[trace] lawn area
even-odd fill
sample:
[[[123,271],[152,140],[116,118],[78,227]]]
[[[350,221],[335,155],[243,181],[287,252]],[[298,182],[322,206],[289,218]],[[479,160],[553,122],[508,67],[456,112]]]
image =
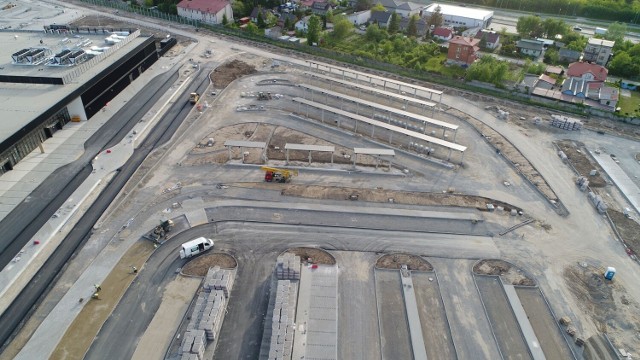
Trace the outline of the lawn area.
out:
[[[630,91],[632,97],[627,97],[620,95],[618,105],[621,109],[619,114],[626,116],[640,116],[640,92],[636,91]]]

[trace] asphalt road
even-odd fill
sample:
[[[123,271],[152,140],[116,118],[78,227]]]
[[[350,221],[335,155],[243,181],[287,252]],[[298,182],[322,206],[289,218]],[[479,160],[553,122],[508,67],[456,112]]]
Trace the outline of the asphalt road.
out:
[[[185,103],[180,102],[173,105],[128,161],[118,172],[111,182],[70,232],[61,244],[0,318],[0,343],[5,344],[10,337],[45,292],[52,286],[57,275],[76,250],[87,240],[95,223],[115,198],[119,192],[149,153],[156,147],[163,144],[169,139],[191,110],[192,106]],[[141,102],[131,101],[125,107],[121,118],[119,112],[113,117],[132,127],[139,119],[136,115],[143,116],[148,110],[141,111],[141,109],[152,106],[162,94],[161,90],[166,91],[175,80],[175,71],[158,77],[166,83],[161,82],[150,84],[148,88],[159,91],[143,92],[151,97],[141,97]],[[211,67],[202,70],[193,81],[194,86],[185,90],[183,97],[192,91],[196,90],[202,93],[209,84],[208,73]],[[96,134],[89,139],[87,143],[96,146],[93,142],[104,139],[103,145],[113,141],[117,134],[125,135],[129,130],[125,131],[122,127],[118,129],[111,124],[108,128],[115,136],[108,137],[102,132]],[[59,178],[57,182],[51,182],[47,181],[38,188],[53,196],[56,191],[63,186],[65,178]],[[93,156],[88,156],[86,151],[82,158],[86,161],[84,168],[101,148],[95,148]],[[58,208],[54,206],[51,214],[38,214],[43,222]],[[60,176],[65,175],[68,171],[61,170],[55,173]],[[59,197],[54,197],[51,202],[59,201]],[[82,164],[76,161],[77,166],[83,168]],[[60,200],[65,202],[66,198]]]

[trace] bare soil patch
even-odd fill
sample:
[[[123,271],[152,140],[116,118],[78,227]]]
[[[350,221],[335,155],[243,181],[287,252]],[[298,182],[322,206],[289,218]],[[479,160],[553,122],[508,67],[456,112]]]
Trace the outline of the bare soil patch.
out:
[[[568,160],[581,176],[586,176],[589,182],[589,186],[594,187],[605,187],[607,184],[605,180],[601,175],[603,171],[599,165],[591,161],[591,159],[587,154],[587,150],[583,143],[577,142],[570,140],[562,140],[554,142],[567,156]],[[599,172],[594,176],[589,176],[589,173],[594,169]]]
[[[584,262],[580,264],[567,266],[564,270],[563,276],[568,287],[575,297],[583,310],[591,316],[591,320],[601,332],[609,334],[615,348],[622,348],[636,354],[640,353],[640,343],[636,340],[640,329],[640,306],[637,301],[629,297],[624,287],[615,281],[607,281],[603,275],[604,269]]]
[[[135,243],[123,256],[100,286],[101,290],[97,299],[90,298],[95,288],[87,288],[87,295],[81,301],[79,298],[79,305],[85,305],[67,330],[50,357],[54,359],[82,359],[89,348],[94,338],[121,298],[131,283],[136,277],[132,270],[131,265],[141,269],[146,261],[153,251],[153,244],[149,241],[142,240]]]
[[[217,266],[224,269],[232,269],[237,267],[237,262],[233,256],[221,253],[213,253],[196,257],[188,262],[181,270],[181,274],[185,275],[202,277],[206,276],[209,268]]]
[[[475,208],[481,211],[487,211],[486,204],[491,203],[496,207],[499,206],[503,207],[505,214],[509,213],[511,209],[522,210],[512,205],[486,197],[448,193],[409,192],[380,189],[343,188],[322,186],[304,185],[286,185],[282,191],[282,195],[303,197],[308,198],[334,200],[349,200],[352,195],[356,195],[359,201],[393,203],[412,205],[431,206],[449,206],[471,208]]]
[[[491,275],[500,276],[504,282],[512,285],[527,286],[535,286],[536,282],[531,278],[528,277],[522,270],[511,264],[505,261],[497,259],[487,259],[479,262],[473,267],[473,272],[480,275]]]
[[[399,253],[397,254],[390,254],[384,255],[377,260],[375,267],[383,269],[400,269],[402,265],[407,265],[409,270],[428,271],[433,271],[433,266],[426,260],[419,256],[410,254],[405,254]]]
[[[557,202],[558,198],[557,196],[543,177],[522,154],[518,149],[499,133],[479,120],[472,117],[458,110],[451,108],[447,112],[473,126],[481,135],[488,142],[509,161],[510,161],[520,174],[521,174],[535,186],[539,189],[542,194],[548,199]]]
[[[336,265],[336,260],[331,254],[324,250],[315,248],[297,247],[299,248],[292,248],[285,251],[288,253],[292,253],[300,257],[303,262],[311,263],[315,264],[332,265]]]
[[[608,209],[607,213],[615,225],[616,229],[627,245],[633,252],[634,254],[638,254],[640,251],[640,224],[631,218],[627,218],[624,214],[618,211],[612,209]]]
[[[218,67],[217,67],[211,75],[211,80],[213,83],[214,87],[219,89],[224,88],[230,84],[233,81],[237,79],[246,75],[252,74],[257,72],[255,67],[244,62],[239,60],[233,60]]]

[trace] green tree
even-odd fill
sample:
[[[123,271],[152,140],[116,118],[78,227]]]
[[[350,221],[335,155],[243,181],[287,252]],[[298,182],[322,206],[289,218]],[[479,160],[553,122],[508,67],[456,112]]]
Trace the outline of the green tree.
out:
[[[372,24],[367,27],[365,35],[365,39],[370,42],[372,42],[376,44],[387,38],[387,34],[385,30],[380,28],[377,24]]]
[[[623,23],[617,22],[613,22],[615,23],[610,24],[604,36],[605,39],[617,42],[622,42],[627,31],[627,25]]]
[[[310,45],[318,44],[319,43],[319,39],[321,28],[320,20],[317,16],[313,15],[309,18],[309,20],[307,32],[307,43]]]
[[[516,29],[519,35],[523,37],[540,37],[543,31],[542,24],[540,17],[536,16],[525,16],[518,18]]]
[[[568,25],[561,19],[548,18],[543,20],[541,24],[542,29],[544,36],[550,39],[554,38],[556,35],[560,35],[564,36],[569,30]]]
[[[395,12],[393,12],[391,16],[390,22],[388,26],[388,30],[387,30],[389,34],[395,34],[399,29],[399,15]]]
[[[325,16],[326,21],[330,23],[334,22],[333,21],[334,13],[333,15],[333,10],[329,9],[331,10],[328,10]]]
[[[545,52],[543,61],[548,64],[552,64],[554,65],[559,63],[559,55],[558,51],[554,48],[550,48],[545,51]]]
[[[264,18],[262,8],[260,7],[258,8],[257,21],[257,27],[261,29],[263,29],[266,27],[266,23]]]
[[[381,3],[377,3],[370,8],[371,12],[385,12],[386,10],[386,9]]]
[[[347,37],[353,30],[353,24],[345,17],[347,16],[339,15],[334,17],[334,28],[332,34],[334,39],[338,40],[338,41],[343,39]]]
[[[638,65],[634,64],[634,60],[628,53],[624,52],[618,52],[613,58],[609,64],[609,70],[611,74],[624,77],[633,77],[638,75]]]
[[[251,22],[250,21],[245,29],[245,30],[250,33],[255,35],[259,35],[263,34],[263,30],[259,29],[257,25]]]
[[[222,21],[222,25],[224,26],[228,25],[228,19],[226,13],[224,13],[223,16]]]
[[[440,27],[443,23],[444,21],[440,6],[436,6],[433,13],[429,17],[427,20],[427,25],[430,29],[432,27],[435,28]]]
[[[412,37],[416,37],[417,35],[418,30],[417,29],[417,19],[418,15],[414,15],[410,17],[409,22],[407,26],[407,35]]]
[[[503,86],[503,82],[506,80],[509,73],[509,66],[507,62],[498,60],[491,56],[487,55],[472,64],[467,70],[466,80],[476,80],[493,84],[497,86]]]
[[[144,0],[144,6],[147,8],[153,7],[154,5],[154,1],[152,0]]]
[[[246,10],[245,5],[242,1],[236,0],[232,2],[232,11],[235,16],[242,17],[246,15]]]
[[[292,24],[290,19],[291,18],[287,16],[285,19],[284,23],[283,25],[285,30],[291,30],[292,26]]]

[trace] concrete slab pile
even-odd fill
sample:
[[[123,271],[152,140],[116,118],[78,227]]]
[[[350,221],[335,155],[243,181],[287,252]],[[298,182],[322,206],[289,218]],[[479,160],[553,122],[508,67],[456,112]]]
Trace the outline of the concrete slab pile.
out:
[[[232,270],[220,269],[220,267],[209,268],[203,284],[203,290],[199,295],[195,303],[190,320],[179,350],[179,354],[183,360],[190,359],[202,360],[204,356],[204,352],[208,342],[217,340],[218,335],[224,319],[224,315],[226,311],[227,299],[231,290],[236,273]]]
[[[290,253],[285,253],[277,258],[276,274],[277,280],[300,280],[300,268],[301,266],[300,257],[294,254]]]
[[[268,359],[273,360],[291,359],[293,345],[295,324],[294,324],[297,295],[297,282],[288,280],[278,280],[274,309],[272,319],[272,331]]]

